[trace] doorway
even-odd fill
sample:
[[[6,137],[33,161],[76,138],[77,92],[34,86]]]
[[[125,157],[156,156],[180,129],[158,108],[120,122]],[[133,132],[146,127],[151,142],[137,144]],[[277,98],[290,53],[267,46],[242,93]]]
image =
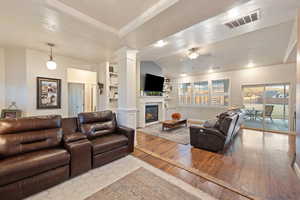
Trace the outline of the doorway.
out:
[[[265,84],[263,85],[247,85],[242,87],[243,95],[243,104],[245,108],[245,122],[244,124],[245,128],[250,128],[263,130],[267,131],[271,131],[286,132],[290,131],[289,122],[290,115],[289,114],[289,96],[290,84]]]
[[[68,111],[69,117],[74,117],[78,115],[79,113],[84,112],[85,106],[84,102],[85,96],[85,85],[80,83],[68,83]]]

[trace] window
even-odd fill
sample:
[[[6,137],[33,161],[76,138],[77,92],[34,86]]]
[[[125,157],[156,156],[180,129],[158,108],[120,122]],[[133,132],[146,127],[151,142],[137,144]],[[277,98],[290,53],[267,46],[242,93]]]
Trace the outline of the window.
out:
[[[221,80],[203,81],[199,81],[192,83],[181,83],[179,86],[178,95],[179,93],[179,103],[185,105],[195,105],[202,106],[200,105],[209,106],[207,105],[216,106],[228,106],[229,104],[229,86],[230,80],[228,79],[219,79]]]
[[[228,106],[229,104],[229,79],[225,79],[221,80],[213,80],[212,83],[212,89],[211,104],[213,105],[224,106]]]
[[[192,87],[191,83],[182,83],[184,84],[180,84],[179,91],[179,98],[180,98],[179,100],[181,104],[192,104]]]
[[[209,103],[209,86],[208,81],[204,81],[202,82],[195,82],[194,85],[194,101],[195,105],[208,105]]]

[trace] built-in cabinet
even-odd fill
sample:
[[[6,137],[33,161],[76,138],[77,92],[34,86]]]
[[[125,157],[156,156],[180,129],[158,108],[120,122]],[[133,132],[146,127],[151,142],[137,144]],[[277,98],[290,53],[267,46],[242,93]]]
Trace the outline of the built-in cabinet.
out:
[[[100,100],[99,105],[101,105],[100,110],[111,110],[115,112],[116,112],[118,107],[119,91],[119,79],[118,68],[118,64],[114,62],[106,62],[101,68],[99,72],[99,83],[102,87],[103,85],[103,90],[101,94],[100,95]]]

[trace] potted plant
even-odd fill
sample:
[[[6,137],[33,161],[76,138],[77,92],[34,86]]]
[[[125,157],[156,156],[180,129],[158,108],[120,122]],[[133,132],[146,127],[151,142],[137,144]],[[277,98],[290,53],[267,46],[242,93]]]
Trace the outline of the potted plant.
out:
[[[180,120],[181,118],[181,114],[179,113],[173,113],[171,116],[173,120]]]

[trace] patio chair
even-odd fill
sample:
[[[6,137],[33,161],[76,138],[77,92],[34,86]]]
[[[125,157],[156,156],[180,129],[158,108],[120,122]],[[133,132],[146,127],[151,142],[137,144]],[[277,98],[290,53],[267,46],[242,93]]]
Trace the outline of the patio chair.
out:
[[[274,109],[274,105],[265,105],[264,113],[264,117],[266,118],[270,118],[271,122],[273,122],[272,114]],[[263,118],[263,112],[259,111],[261,112],[257,112],[256,117],[260,117]]]

